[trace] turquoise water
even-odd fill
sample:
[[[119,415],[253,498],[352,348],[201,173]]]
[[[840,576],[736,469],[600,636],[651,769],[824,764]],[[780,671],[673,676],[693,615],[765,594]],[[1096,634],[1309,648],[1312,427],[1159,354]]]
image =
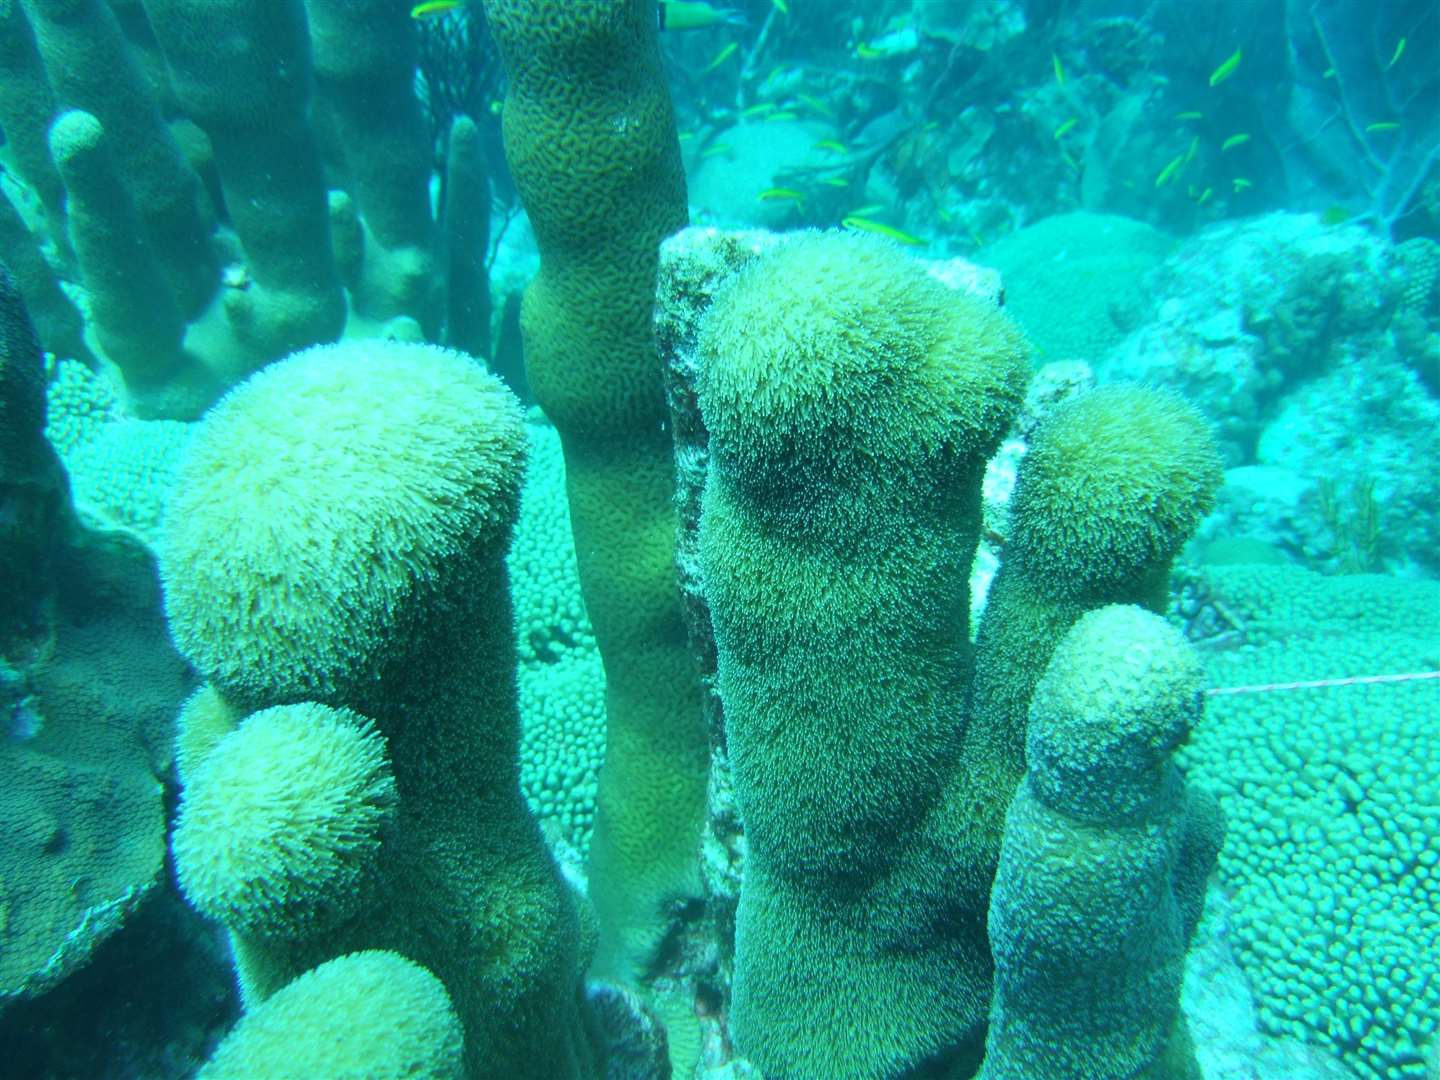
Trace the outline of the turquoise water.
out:
[[[479,0],[0,0],[0,898],[0,1077],[554,1076],[1440,1078],[1440,37],[1435,0],[884,0],[876,3]]]

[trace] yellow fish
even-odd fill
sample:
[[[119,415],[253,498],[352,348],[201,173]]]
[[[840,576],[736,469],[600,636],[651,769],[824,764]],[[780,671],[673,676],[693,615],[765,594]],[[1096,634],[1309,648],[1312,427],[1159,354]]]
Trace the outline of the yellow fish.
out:
[[[1403,35],[1398,41],[1392,56],[1385,70],[1393,68],[1405,51],[1407,40]]]
[[[819,114],[829,119],[836,119],[836,112],[825,101],[813,95],[801,93],[795,95],[799,101]]]
[[[830,151],[835,153],[844,154],[848,153],[848,149],[843,144],[836,140],[832,139],[823,139],[815,144],[815,149],[821,149]]]
[[[803,202],[805,197],[803,193],[791,188],[777,188],[764,189],[756,198],[761,202],[779,201],[787,201]]]
[[[739,47],[737,42],[731,42],[722,48],[699,74],[704,75],[711,73],[723,64],[737,52]]]
[[[1239,193],[1253,186],[1252,182],[1245,178],[1237,177],[1232,180],[1234,193]]]
[[[1397,122],[1393,122],[1388,121],[1368,124],[1364,130],[1368,133],[1389,132],[1398,130],[1401,125]]]
[[[1221,153],[1244,144],[1250,140],[1250,135],[1247,133],[1238,133],[1225,139],[1221,146]]]
[[[1203,114],[1198,111],[1185,111],[1177,114],[1176,119],[1184,121],[1197,121],[1203,119]]]
[[[1156,178],[1154,186],[1158,189],[1175,176],[1186,162],[1186,157],[1182,154],[1172,159],[1161,171]]]
[[[1065,83],[1065,74],[1063,66],[1058,55],[1052,52],[1052,65],[1056,81],[1058,85],[1063,87]]]
[[[462,6],[462,0],[426,0],[411,8],[410,15],[411,19],[421,20],[435,17],[449,12]]]
[[[1053,132],[1053,137],[1058,140],[1075,128],[1079,121],[1077,117],[1071,117],[1059,125]]]
[[[789,7],[786,0],[772,0],[773,5],[782,15],[789,15]]]
[[[1218,66],[1209,78],[1209,86],[1214,87],[1232,76],[1238,68],[1242,59],[1242,51],[1238,46],[1234,53]]]
[[[841,224],[843,228],[867,232],[886,237],[906,246],[926,246],[927,241],[885,224],[861,217],[852,215],[842,219]]]
[[[849,186],[849,181],[841,177],[823,177],[820,182],[829,186],[840,188]]]
[[[704,150],[700,155],[702,159],[708,159],[724,155],[730,153],[733,148],[730,144],[717,143]]]
[[[740,116],[743,119],[750,119],[758,116],[762,116],[775,111],[776,107],[773,103],[766,102],[757,104],[749,107],[741,111]]]

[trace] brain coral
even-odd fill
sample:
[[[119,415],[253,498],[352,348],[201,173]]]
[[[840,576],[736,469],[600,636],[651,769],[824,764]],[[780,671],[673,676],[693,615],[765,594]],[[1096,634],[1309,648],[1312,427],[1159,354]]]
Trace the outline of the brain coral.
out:
[[[1078,212],[1048,217],[999,240],[981,251],[976,260],[999,270],[1004,277],[1007,307],[1026,329],[1043,360],[1076,359],[1095,360],[1122,339],[1137,324],[1143,313],[1144,281],[1173,248],[1174,239],[1141,222],[1115,215]]]
[[[1433,680],[1215,696],[1182,759],[1192,780],[1217,792],[1230,822],[1218,872],[1238,911],[1233,926],[1238,957],[1253,982],[1263,1028],[1327,1045],[1366,1077],[1387,1080],[1427,1077],[1422,1057],[1440,1022],[1440,711],[1440,695]],[[1205,583],[1245,627],[1247,643],[1237,650],[1209,652],[1206,660],[1210,685],[1220,687],[1440,668],[1440,584],[1369,576],[1326,578],[1294,567],[1244,565],[1208,568]]]
[[[314,1080],[458,1080],[465,1075],[461,1065],[462,1029],[443,984],[424,968],[390,951],[365,951],[344,955],[306,972],[245,1015],[199,1074],[204,1080]]]

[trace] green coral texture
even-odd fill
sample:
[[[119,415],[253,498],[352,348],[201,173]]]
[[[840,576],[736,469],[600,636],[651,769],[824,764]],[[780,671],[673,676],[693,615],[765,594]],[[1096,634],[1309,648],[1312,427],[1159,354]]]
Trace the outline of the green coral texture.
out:
[[[172,635],[212,687],[186,705],[178,738],[187,783],[173,847],[180,883],[196,906],[220,919],[230,933],[242,995],[254,1016],[308,970],[350,952],[389,949],[424,967],[443,985],[463,1026],[465,1074],[545,1078],[589,1075],[593,1063],[577,995],[584,962],[579,914],[520,791],[514,629],[505,559],[516,514],[525,454],[523,418],[513,396],[472,358],[432,346],[365,341],[306,350],[255,374],[209,412],[187,453],[161,538],[161,568]],[[254,711],[226,734],[227,710]]]
[[[1373,1080],[1428,1077],[1423,1059],[1440,1026],[1440,772],[1436,768],[1436,735],[1440,728],[1440,700],[1433,680],[1212,696],[1184,761],[1191,778],[1218,793],[1231,824],[1219,864],[1220,880],[1235,900],[1234,935],[1240,961],[1252,979],[1263,1028],[1329,1046]],[[1207,652],[1207,679],[1215,687],[1257,686],[1358,675],[1434,671],[1440,658],[1440,588],[1429,582],[1368,576],[1326,578],[1296,567],[1245,565],[1205,570],[1207,585],[1246,629],[1243,648]]]
[[[558,5],[538,0],[491,0],[485,12],[510,80],[503,117],[507,161],[535,232],[542,266],[525,294],[521,318],[529,384],[563,441],[573,531],[585,601],[605,665],[606,757],[598,782],[589,878],[602,932],[596,969],[621,978],[637,978],[654,962],[678,908],[701,894],[696,853],[704,811],[708,744],[700,709],[700,686],[687,641],[673,565],[675,535],[672,448],[651,325],[660,240],[686,222],[685,178],[656,35],[657,13],[653,0]]]
[[[458,1080],[465,1076],[462,1063],[462,1028],[443,985],[428,971],[392,951],[366,951],[339,956],[303,974],[244,1017],[198,1074],[204,1080],[309,1080],[320,1075],[337,1080]]]
[[[983,467],[1020,407],[1027,374],[1027,346],[1012,321],[988,302],[948,289],[892,244],[851,234],[795,234],[742,269],[717,295],[701,330],[700,404],[711,438],[711,471],[701,514],[701,558],[714,624],[736,799],[750,846],[737,914],[732,1030],[737,1048],[769,1075],[882,1077],[927,1066],[965,1074],[979,1066],[987,1023],[996,1024],[986,918],[1001,847],[1004,809],[1024,774],[1025,717],[1036,683],[1063,635],[1090,607],[1151,601],[1218,482],[1218,460],[1204,424],[1184,405],[1160,393],[1125,387],[1059,412],[1037,436],[1035,458],[1020,467],[1012,542],[973,653],[968,632],[968,572],[980,529]],[[1188,1040],[1138,1054],[1157,1076],[1189,1076]],[[1170,927],[1165,1005],[1177,1009],[1175,970],[1194,920]],[[1163,883],[1165,872],[1140,869],[1149,856],[1120,846],[1139,874]],[[1075,563],[1062,560],[1055,538],[1080,535]],[[1109,894],[1100,889],[1076,900],[1088,911],[1105,908]],[[1087,449],[1063,465],[1045,446]],[[1185,880],[1208,868],[1201,848]],[[1175,811],[1175,836],[1188,835],[1183,813]],[[1128,780],[1109,777],[1112,797]]]
[[[563,841],[582,856],[588,853],[593,825],[597,777],[605,749],[604,671],[584,604],[572,540],[561,445],[555,428],[536,415],[525,424],[531,453],[511,550],[508,556],[517,630],[517,678],[522,727],[520,754],[521,784],[531,808],[542,823],[552,823]]]
[[[1211,806],[1194,803],[1170,757],[1200,717],[1203,670],[1196,654],[1163,618],[1130,605],[1113,605],[1085,613],[1063,638],[1033,696],[1029,721],[1027,774],[1007,812],[1003,845],[987,922],[997,974],[982,1079],[1191,1077],[1200,1080],[1178,1001],[1186,947],[1201,913],[1204,885],[1222,836]]]

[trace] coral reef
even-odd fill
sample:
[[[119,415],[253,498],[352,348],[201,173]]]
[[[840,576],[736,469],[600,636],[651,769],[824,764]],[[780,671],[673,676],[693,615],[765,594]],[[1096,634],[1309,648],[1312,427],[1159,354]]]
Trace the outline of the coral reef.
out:
[[[1045,361],[1072,359],[1092,361],[1102,356],[1144,320],[1147,304],[1146,278],[1174,248],[1175,239],[1140,222],[1115,215],[1082,212],[1045,218],[986,246],[974,257],[1002,273],[1007,307],[1023,326]]]
[[[990,1001],[991,969],[985,922],[1000,847],[1003,811],[1022,776],[1026,706],[1058,640],[1086,609],[1106,603],[1158,603],[1170,561],[1197,522],[1220,475],[1204,426],[1189,408],[1163,395],[1129,389],[1085,395],[1055,412],[1022,465],[1014,512],[1017,525],[972,657],[967,629],[969,560],[978,539],[983,466],[1021,404],[1025,347],[1014,325],[981,300],[947,289],[889,244],[814,233],[791,239],[744,267],[718,295],[701,329],[700,407],[710,434],[710,469],[701,516],[701,564],[713,619],[735,791],[749,846],[736,921],[734,998],[729,1015],[737,1049],[767,1072],[808,1076],[882,1076],[930,1062],[957,1070],[978,1065]]]
[[[0,1010],[0,1072],[92,1080],[126,1076],[743,1077],[1232,1080],[1428,1080],[1440,1070],[1436,756],[1440,522],[1440,92],[1433,2],[895,0],[834,4],[644,0],[0,0]]]
[[[1219,511],[1201,530],[1206,542],[1239,535],[1265,541],[1305,565],[1328,571],[1388,569],[1411,575],[1434,573],[1440,497],[1429,461],[1439,452],[1440,406],[1424,376],[1430,330],[1440,317],[1430,296],[1433,277],[1425,247],[1412,242],[1404,253],[1356,224],[1326,225],[1314,215],[1273,214],[1213,227],[1185,240],[1152,276],[1155,315],[1093,364],[1102,380],[1137,379],[1177,389],[1212,415],[1228,471]],[[1377,532],[1356,554],[1356,536]]]

